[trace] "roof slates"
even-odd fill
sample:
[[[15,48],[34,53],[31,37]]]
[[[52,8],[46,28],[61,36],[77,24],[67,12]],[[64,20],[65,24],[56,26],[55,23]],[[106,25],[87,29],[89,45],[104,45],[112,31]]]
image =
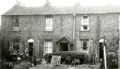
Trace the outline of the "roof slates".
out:
[[[80,14],[89,14],[104,13],[120,13],[120,8],[118,7],[74,7],[76,6],[72,7],[59,7],[51,6],[45,7],[47,6],[35,7],[23,7],[17,6],[15,5],[14,7],[9,10],[5,13],[2,15],[38,15],[53,14],[75,14],[73,13]]]

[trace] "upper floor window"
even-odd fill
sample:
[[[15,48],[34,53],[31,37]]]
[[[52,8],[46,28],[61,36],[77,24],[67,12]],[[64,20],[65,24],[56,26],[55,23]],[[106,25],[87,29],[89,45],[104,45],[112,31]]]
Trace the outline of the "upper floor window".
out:
[[[52,16],[46,16],[45,19],[45,31],[53,31],[53,20]]]
[[[15,31],[19,31],[19,18],[18,17],[14,17],[13,20],[13,30]]]
[[[81,21],[81,31],[89,31],[89,17],[87,16],[82,16]]]
[[[52,53],[53,51],[53,44],[52,40],[45,40],[44,43],[44,54],[48,53]]]
[[[19,27],[19,18],[18,17],[14,17],[14,27]]]
[[[82,46],[83,50],[87,50],[88,46],[88,39],[84,39],[80,40],[82,41],[82,45],[83,47]]]

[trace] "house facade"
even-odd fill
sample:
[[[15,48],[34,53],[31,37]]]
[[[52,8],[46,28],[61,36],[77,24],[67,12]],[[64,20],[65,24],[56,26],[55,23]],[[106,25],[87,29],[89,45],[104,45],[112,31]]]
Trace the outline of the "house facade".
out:
[[[2,15],[1,22],[2,20],[1,30],[4,35],[4,37],[6,37],[9,39],[10,47],[13,52],[19,52],[19,53],[27,51],[30,52],[30,46],[32,47],[31,52],[32,54],[30,55],[34,55],[38,57],[42,57],[44,54],[49,53],[63,51],[73,51],[86,53],[91,54],[93,54],[95,58],[99,59],[98,60],[103,57],[102,46],[101,40],[105,37],[105,39],[107,47],[109,47],[111,40],[115,37],[120,37],[118,36],[119,26],[119,20],[120,22],[119,14],[120,10],[119,10],[115,8],[110,8],[106,10],[102,8],[87,8],[75,6],[71,7],[57,7],[45,5],[46,6],[36,7],[21,7],[20,5],[16,5],[8,11]]]

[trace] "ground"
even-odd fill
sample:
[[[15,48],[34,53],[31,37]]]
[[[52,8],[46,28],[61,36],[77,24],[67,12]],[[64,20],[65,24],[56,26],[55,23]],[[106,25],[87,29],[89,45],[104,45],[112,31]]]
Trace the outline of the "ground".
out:
[[[50,64],[48,65],[38,65],[34,67],[29,68],[32,69],[99,69],[99,65],[79,65],[75,66],[65,65],[55,66],[55,67]]]

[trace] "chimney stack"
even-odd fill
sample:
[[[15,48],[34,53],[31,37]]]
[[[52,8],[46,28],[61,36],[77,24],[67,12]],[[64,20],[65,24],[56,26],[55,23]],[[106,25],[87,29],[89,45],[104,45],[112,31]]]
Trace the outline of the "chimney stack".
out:
[[[50,4],[49,0],[46,0],[45,4],[43,5],[46,6],[50,6]]]

